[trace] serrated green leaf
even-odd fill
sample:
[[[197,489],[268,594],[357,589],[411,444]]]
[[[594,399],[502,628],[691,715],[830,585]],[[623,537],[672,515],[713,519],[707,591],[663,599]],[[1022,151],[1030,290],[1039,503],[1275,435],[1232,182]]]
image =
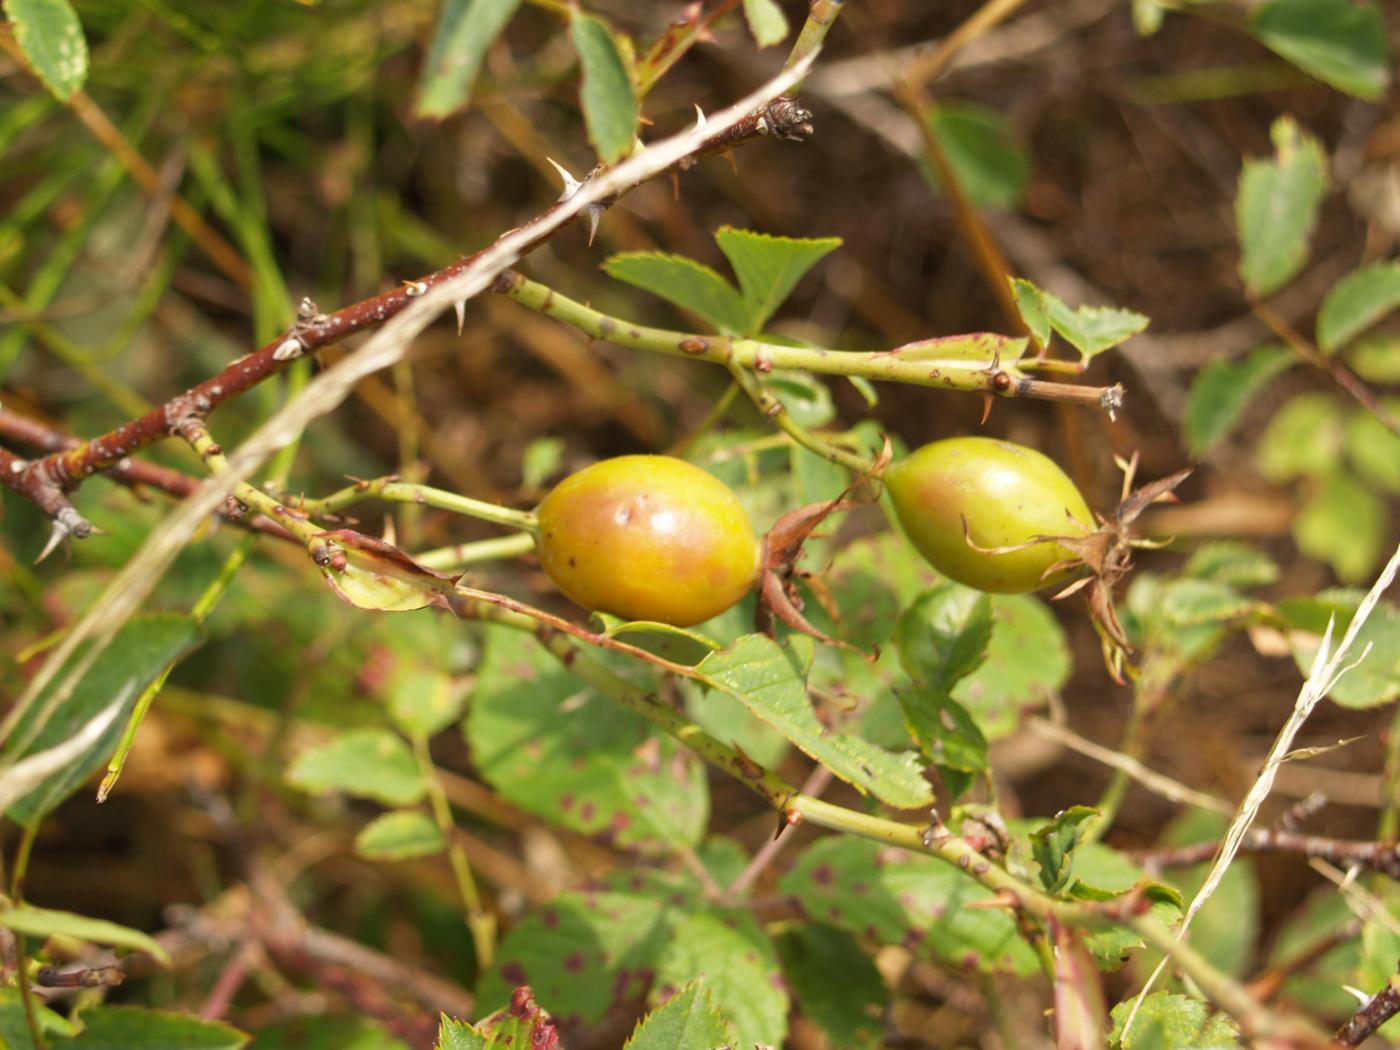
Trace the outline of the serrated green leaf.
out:
[[[1317,340],[1319,348],[1326,353],[1333,353],[1385,316],[1400,307],[1400,262],[1392,260],[1372,264],[1359,268],[1340,280],[1328,293],[1319,310],[1317,321]]]
[[[620,845],[696,844],[702,837],[710,810],[704,770],[688,751],[612,701],[592,691],[530,637],[504,627],[488,628],[485,655],[464,729],[478,771],[507,799],[531,812],[586,834],[603,835]]]
[[[788,996],[783,986],[772,979],[780,972],[775,948],[748,910],[711,910],[690,915],[677,924],[667,946],[657,960],[653,1000],[702,976],[731,1032],[730,1042],[739,1045],[783,1045],[787,1032]]]
[[[1038,349],[1044,349],[1049,341],[1051,331],[1048,307],[1041,290],[1030,281],[1022,278],[1011,278],[1010,283],[1018,311]]]
[[[776,942],[783,965],[783,977],[792,990],[802,1014],[825,1033],[831,1046],[851,1050],[875,1050],[883,1044],[883,1017],[890,1001],[888,989],[874,962],[849,932],[821,922],[803,921],[780,935]]]
[[[702,682],[737,699],[756,716],[846,782],[896,808],[913,808],[929,804],[933,796],[914,753],[893,753],[854,735],[829,731],[814,714],[805,684],[814,649],[809,638],[793,636],[785,647],[763,635],[745,635],[732,646],[709,656],[698,666]]]
[[[389,714],[396,726],[408,736],[427,739],[457,720],[460,713],[466,690],[464,683],[441,671],[409,669],[406,673],[395,674],[389,688],[388,701]]]
[[[1292,533],[1301,553],[1330,563],[1342,583],[1354,583],[1366,580],[1381,558],[1388,524],[1388,514],[1385,504],[1367,487],[1343,471],[1337,471],[1323,480],[1321,485],[1308,499],[1293,522]]]
[[[720,1014],[702,980],[698,979],[688,983],[642,1019],[625,1045],[623,1050],[713,1050],[729,1041],[728,1025]]]
[[[1224,540],[1204,544],[1192,553],[1182,571],[1182,575],[1238,588],[1249,588],[1266,586],[1278,581],[1279,567],[1268,555],[1247,544],[1236,541]]]
[[[1185,407],[1183,428],[1188,450],[1192,456],[1201,457],[1230,433],[1244,409],[1273,378],[1288,368],[1295,360],[1291,350],[1279,347],[1259,347],[1241,359],[1217,359],[1204,366],[1193,379]]]
[[[81,652],[71,659],[12,731],[3,753],[7,759],[17,762],[60,746],[80,734],[94,719],[107,718],[106,725],[86,749],[70,758],[7,808],[4,815],[24,826],[39,821],[76,790],[105,763],[116,746],[134,702],[168,665],[196,645],[201,636],[199,625],[186,615],[154,614],[131,618],[81,677],[66,700],[57,706],[36,736],[22,749],[16,746],[27,739],[38,714],[46,708],[57,684],[64,682],[68,670],[84,657]]]
[[[783,41],[789,30],[788,22],[782,10],[774,0],[744,0],[744,13],[751,32],[761,48],[771,46]]]
[[[416,112],[418,117],[443,118],[465,107],[469,103],[475,79],[487,51],[506,26],[519,6],[521,0],[442,0],[432,44],[421,75]]]
[[[366,728],[347,732],[300,753],[284,776],[291,786],[309,793],[342,792],[358,797],[374,799],[390,806],[408,806],[424,797],[426,788],[411,750],[401,738],[386,730]]]
[[[1359,632],[1352,650],[1354,654],[1365,652],[1365,656],[1341,678],[1327,695],[1339,705],[1352,708],[1371,708],[1400,697],[1400,612],[1390,602],[1380,602]],[[1278,611],[1292,630],[1290,642],[1299,671],[1305,675],[1310,668],[1329,615],[1336,614],[1334,641],[1346,630],[1360,598],[1353,592],[1348,592],[1345,601],[1330,601],[1326,595],[1286,600],[1278,604]]]
[[[1379,101],[1390,79],[1391,57],[1387,43],[1384,20],[1378,7],[1344,0],[1274,0],[1257,10],[1250,21],[1250,31],[1261,43],[1305,71],[1341,91],[1369,101]]]
[[[684,256],[651,252],[615,253],[604,262],[603,268],[612,277],[653,293],[701,318],[723,335],[742,335],[747,328],[748,308],[741,296],[727,280],[707,266]]]
[[[972,716],[942,689],[916,682],[911,688],[896,690],[908,731],[928,760],[942,769],[965,773],[978,773],[988,768],[987,742]]]
[[[384,540],[350,529],[339,529],[321,535],[324,540],[335,545],[344,555],[344,565],[336,565],[334,558],[321,567],[322,576],[335,594],[344,601],[358,608],[378,611],[407,612],[425,608],[433,602],[445,577],[418,564],[403,552]]]
[[[1329,395],[1318,393],[1296,396],[1274,415],[1258,442],[1257,455],[1260,471],[1268,480],[1279,482],[1302,476],[1326,475],[1339,463],[1343,441],[1342,414],[1335,400]]]
[[[1072,667],[1065,631],[1043,600],[1029,595],[993,595],[991,605],[994,625],[983,663],[953,687],[952,696],[968,710],[987,739],[992,741],[1011,734],[1019,727],[1022,712],[1045,706],[1067,681]]]
[[[222,1023],[204,1020],[194,1016],[127,1006],[101,1006],[83,1010],[79,1016],[84,1029],[76,1038],[63,1044],[66,1050],[233,1050],[246,1046],[250,1036]]]
[[[634,146],[639,114],[637,92],[627,55],[611,29],[599,18],[572,7],[571,12],[572,39],[582,67],[581,101],[590,139],[604,164],[612,164],[628,154]]]
[[[1060,892],[1072,883],[1073,855],[1087,830],[1089,822],[1098,816],[1098,811],[1078,804],[1060,812],[1050,821],[1032,833],[1030,837],[1033,855],[1039,865],[1041,882],[1048,892],[1054,894]]]
[[[485,1036],[478,1032],[469,1024],[463,1021],[449,1018],[443,1015],[440,1020],[437,1046],[434,1050],[488,1050],[488,1044]]]
[[[1190,627],[1208,624],[1221,624],[1243,617],[1254,608],[1254,602],[1226,584],[1215,581],[1196,579],[1176,579],[1164,585],[1158,597],[1161,619],[1175,627]]]
[[[61,101],[67,101],[83,86],[88,70],[88,50],[79,18],[68,0],[4,0],[3,7],[8,20],[12,23],[16,40],[28,61],[49,91]]]
[[[1073,853],[1073,879],[1069,895],[1076,899],[1104,902],[1114,900],[1129,892],[1139,892],[1151,902],[1150,915],[1168,927],[1178,921],[1185,907],[1180,895],[1169,887],[1148,881],[1145,872],[1120,852],[1100,843],[1080,843]],[[1142,949],[1145,943],[1137,933],[1120,925],[1093,932],[1087,936],[1085,944],[1100,969],[1110,971],[1120,968],[1129,958],[1129,953]],[[1026,840],[1028,846],[1031,822],[1025,820]],[[1019,850],[1021,839],[1014,840],[1013,851]]]
[[[552,1046],[558,1044],[558,1030],[551,1017],[539,1007],[532,995],[521,1001],[513,996],[508,1007],[497,1011],[477,1025],[477,1031],[485,1035],[487,1050],[521,1050],[528,1047]]]
[[[715,239],[736,273],[747,312],[744,335],[756,335],[809,269],[821,259],[841,245],[841,238],[801,239],[775,236],[724,226],[716,232]]]
[[[43,939],[55,936],[64,936],[94,944],[108,945],[147,953],[168,965],[170,961],[169,954],[154,939],[139,931],[114,923],[69,912],[23,905],[0,911],[0,925],[16,933]]]
[[[1033,951],[1018,935],[1014,920],[1002,910],[966,907],[969,903],[987,900],[993,894],[970,877],[939,859],[852,837],[822,839],[809,848],[779,883],[780,891],[798,898],[809,920],[824,922],[883,944],[899,944],[921,955],[982,972],[1032,973],[1038,965]]]
[[[477,990],[478,1001],[486,1005],[506,1002],[515,987],[529,983],[537,997],[561,1018],[576,1015],[583,1024],[596,1023],[616,1003],[633,1002],[647,991],[657,959],[670,938],[676,915],[664,899],[627,893],[570,891],[562,894],[542,910],[531,913],[513,927],[498,947],[498,966],[484,974]]]
[[[958,681],[975,671],[985,659],[994,624],[990,597],[984,593],[956,583],[946,582],[932,588],[908,607],[900,617],[894,632],[894,640],[902,665],[911,678],[945,692],[950,691]]]
[[[1240,1045],[1237,1033],[1225,1017],[1212,1013],[1210,1005],[1199,1000],[1164,992],[1154,992],[1144,999],[1126,1039],[1122,1035],[1123,1026],[1137,999],[1131,998],[1115,1006],[1110,1015],[1114,1025],[1109,1041],[1114,1050],[1180,1050],[1189,1046],[1193,1050],[1236,1050]]]
[[[1392,494],[1400,494],[1400,438],[1370,412],[1358,409],[1348,417],[1344,426],[1344,449],[1351,464],[1365,480]],[[1381,407],[1395,417],[1400,411],[1400,398],[1381,398]]]
[[[995,110],[977,104],[952,102],[930,107],[924,115],[963,193],[978,207],[996,209],[1014,208],[1023,198],[1030,171],[1030,159],[1017,141],[1006,118]],[[930,182],[937,187],[940,181],[930,172]]]
[[[1240,274],[1248,290],[1258,297],[1268,296],[1289,282],[1306,262],[1307,243],[1328,184],[1325,156],[1319,141],[1302,131],[1290,116],[1277,119],[1270,130],[1275,149],[1274,158],[1245,160],[1235,204],[1237,229],[1242,251]]]
[[[1047,307],[1051,328],[1079,351],[1083,364],[1146,329],[1150,322],[1147,317],[1132,311],[1113,307],[1082,306],[1072,310],[1062,299],[1043,289],[1041,293]]]
[[[427,813],[417,810],[401,810],[382,814],[361,830],[355,840],[355,850],[361,856],[371,860],[400,861],[439,853],[447,846],[439,828]]]

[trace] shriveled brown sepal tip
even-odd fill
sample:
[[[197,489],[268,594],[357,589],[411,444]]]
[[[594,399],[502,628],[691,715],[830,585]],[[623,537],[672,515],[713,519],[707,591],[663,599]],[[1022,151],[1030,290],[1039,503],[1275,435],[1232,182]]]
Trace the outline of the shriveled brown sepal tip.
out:
[[[820,578],[796,569],[806,542],[815,535],[817,529],[831,514],[861,506],[869,500],[848,499],[854,489],[881,474],[892,458],[892,445],[886,437],[882,450],[867,473],[857,478],[833,500],[801,507],[782,515],[764,538],[760,559],[758,594],[759,601],[756,617],[758,629],[771,636],[774,617],[793,629],[829,645],[860,653],[873,662],[879,659],[879,648],[868,654],[849,643],[830,636],[813,625],[803,614],[804,602],[796,587],[797,578],[805,579],[819,603],[834,613],[836,608]]]
[[[1046,543],[1053,543],[1072,552],[1073,557],[1052,564],[1044,572],[1045,579],[1082,567],[1088,569],[1088,574],[1072,582],[1051,597],[1057,601],[1087,589],[1087,601],[1092,619],[1103,641],[1106,665],[1116,683],[1125,684],[1124,669],[1126,657],[1132,654],[1133,649],[1117,614],[1113,598],[1113,589],[1131,568],[1133,550],[1161,547],[1162,543],[1134,537],[1130,527],[1148,506],[1156,502],[1176,501],[1175,490],[1196,470],[1193,464],[1135,490],[1131,488],[1137,469],[1138,457],[1135,453],[1131,460],[1119,464],[1124,472],[1123,494],[1119,504],[1107,519],[1100,518],[1100,528],[1075,535],[1036,535],[1023,543],[985,549],[972,540],[966,518],[962,518],[965,543],[979,553],[1009,553]]]

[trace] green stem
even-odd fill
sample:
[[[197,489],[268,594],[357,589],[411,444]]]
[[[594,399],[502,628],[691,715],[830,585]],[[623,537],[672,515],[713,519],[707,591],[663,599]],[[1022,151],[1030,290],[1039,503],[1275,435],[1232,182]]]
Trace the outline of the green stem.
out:
[[[305,544],[310,545],[326,530],[307,520],[305,515],[293,511],[260,489],[246,482],[238,482],[232,489],[231,495],[250,510],[259,513],[280,524]],[[227,470],[227,462],[222,450],[201,422],[185,423],[180,434],[195,449],[211,472],[217,475]]]
[[[784,69],[792,68],[821,46],[831,28],[843,9],[843,0],[812,0],[807,19],[802,27],[785,63]],[[801,88],[799,83],[793,87],[790,93],[794,94]]]
[[[29,960],[25,934],[15,933],[15,943],[17,974],[19,990],[31,1039],[36,1050],[48,1050],[35,1010],[33,993],[29,981]],[[39,821],[34,821],[24,827],[18,847],[10,884],[10,896],[14,906],[19,906],[23,901],[24,880],[37,836]]]
[[[473,542],[442,547],[413,556],[413,560],[423,567],[438,570],[448,570],[488,561],[515,557],[533,552],[535,544],[534,536],[527,533],[517,533],[511,535]]]
[[[1005,896],[1009,905],[1044,922],[1052,918],[1063,925],[1096,929],[1125,924],[1165,954],[1215,1002],[1238,1020],[1249,1037],[1284,1033],[1326,1038],[1305,1022],[1279,1019],[1259,1004],[1242,985],[1220,971],[1142,909],[1143,901],[1125,897],[1116,902],[1064,901],[1049,896],[987,859],[961,838],[941,829],[905,824],[801,794],[786,781],[706,733],[655,694],[616,675],[567,636],[529,616],[479,600],[455,603],[459,614],[531,632],[575,675],[679,740],[708,763],[733,776],[784,815],[789,823],[805,822],[934,856],[960,869],[986,887]]]
[[[431,506],[487,521],[534,535],[538,527],[534,513],[505,507],[424,485],[401,482],[390,477],[356,483],[321,499],[298,501],[297,510],[312,516],[323,516],[365,500],[377,498],[386,501]]]
[[[738,383],[731,383],[717,400],[694,430],[668,450],[668,454],[684,459],[694,446],[722,420],[733,404],[740,390]]]
[[[804,346],[787,346],[751,339],[680,332],[635,324],[602,313],[511,271],[498,280],[495,290],[529,308],[573,326],[589,335],[624,347],[714,363],[730,368],[739,366],[761,374],[776,369],[800,370],[810,373],[849,376],[1006,397],[1026,397],[1107,407],[1119,405],[1122,389],[1086,386],[1027,378],[1015,364],[998,364],[999,355],[1012,362],[1025,346],[1025,339],[978,334],[917,343],[891,351],[859,352]]]
[[[797,793],[795,788],[713,737],[666,703],[655,693],[622,678],[564,633],[525,614],[480,600],[471,599],[453,603],[459,615],[506,626],[533,634],[563,665],[589,685],[674,737],[711,765],[736,777],[773,807],[780,808]]]
[[[1133,703],[1118,751],[1123,755],[1140,760],[1145,756],[1150,740],[1153,717],[1169,694],[1168,687],[1179,669],[1176,663],[1160,656],[1157,662],[1145,664],[1134,689]],[[1099,815],[1086,825],[1083,842],[1098,842],[1113,825],[1133,779],[1125,767],[1115,767],[1108,785],[1096,805]]]
[[[869,475],[875,472],[875,460],[851,453],[809,431],[795,421],[780,400],[768,391],[754,375],[741,366],[730,364],[730,371],[738,385],[753,402],[760,412],[797,443],[822,458],[862,475]]]
[[[429,752],[427,739],[420,735],[413,738],[414,750],[436,824],[444,840],[449,861],[464,909],[466,921],[472,936],[479,972],[484,972],[494,966],[496,921],[494,916],[483,907],[481,896],[464,849],[458,839],[449,801]]]
[[[98,789],[96,798],[99,803],[106,801],[120,776],[134,743],[138,728],[173,670],[176,662],[171,660],[138,698],[129,717],[116,750],[108,764],[106,773]],[[191,609],[190,616],[197,623],[203,623],[225,593],[229,584],[256,544],[258,538],[256,533],[245,534]]]

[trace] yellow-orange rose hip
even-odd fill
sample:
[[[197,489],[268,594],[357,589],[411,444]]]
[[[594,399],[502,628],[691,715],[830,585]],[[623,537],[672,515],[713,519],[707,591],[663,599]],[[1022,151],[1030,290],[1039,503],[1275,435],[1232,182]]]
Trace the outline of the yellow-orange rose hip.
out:
[[[742,504],[726,485],[699,467],[669,456],[631,455],[599,462],[566,478],[548,494],[538,509],[538,551],[542,568],[564,593],[582,606],[632,620],[653,620],[681,627],[700,623],[730,608],[750,590],[758,573],[759,545]]]
[[[991,553],[988,548],[1018,547],[1040,536],[1082,537],[1095,529],[1093,516],[1073,481],[1051,460],[1036,450],[987,437],[960,437],[930,443],[887,469],[884,478],[898,517],[909,539],[937,571],[954,580],[984,591],[1006,593],[1033,591],[1065,579],[1073,569],[1044,575],[1051,566],[1074,557],[1073,552],[1054,542],[1037,543],[1019,550]]]

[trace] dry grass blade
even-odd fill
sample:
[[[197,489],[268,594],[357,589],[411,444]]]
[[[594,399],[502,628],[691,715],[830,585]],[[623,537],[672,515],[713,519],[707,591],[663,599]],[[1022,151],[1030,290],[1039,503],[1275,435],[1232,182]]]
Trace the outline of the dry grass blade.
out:
[[[1358,607],[1344,635],[1334,651],[1331,646],[1334,623],[1330,622],[1290,716],[1280,731],[1258,777],[1243,801],[1223,840],[1205,880],[1190,904],[1176,935],[1178,942],[1185,938],[1192,920],[1220,883],[1238,851],[1262,804],[1272,789],[1278,769],[1288,757],[1298,733],[1317,705],[1343,675],[1363,659],[1370,646],[1350,665],[1343,663],[1361,629],[1400,570],[1400,547],[1396,548],[1386,566]],[[1166,965],[1165,958],[1154,970],[1136,999],[1123,1028],[1127,1033],[1142,1003]]]
[[[506,233],[459,274],[430,288],[423,296],[384,325],[372,338],[317,376],[227,459],[228,470],[206,481],[162,522],[45,662],[0,726],[0,740],[8,738],[18,721],[83,643],[93,642],[54,691],[33,724],[36,734],[56,707],[66,699],[87,668],[155,586],[175,557],[239,482],[246,480],[275,452],[295,439],[313,420],[334,410],[363,378],[394,364],[403,356],[412,340],[451,305],[485,291],[497,275],[516,262],[525,246],[565,226],[585,210],[665,170],[781,94],[805,75],[816,53],[728,108],[707,118],[706,123],[638,151],[616,167],[584,182],[574,194],[539,220]]]

